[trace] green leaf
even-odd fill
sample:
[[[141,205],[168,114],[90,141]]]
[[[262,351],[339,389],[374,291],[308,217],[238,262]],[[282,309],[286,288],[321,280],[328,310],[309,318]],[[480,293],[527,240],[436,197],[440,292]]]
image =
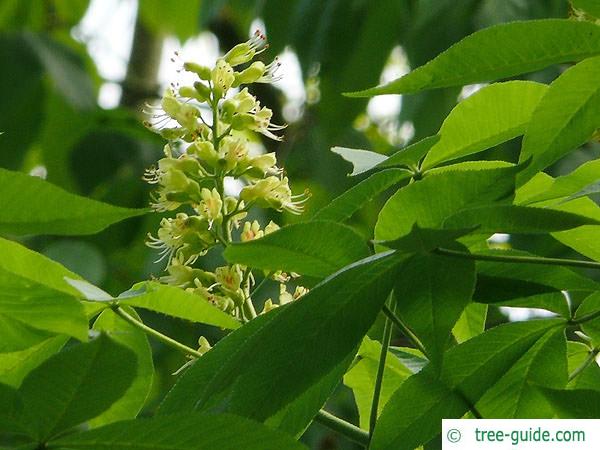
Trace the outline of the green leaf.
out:
[[[417,166],[422,157],[434,146],[440,141],[440,135],[434,135],[425,138],[406,147],[391,155],[384,161],[374,167],[380,169],[382,168],[404,166],[409,167],[413,167]]]
[[[328,373],[321,377],[318,382],[314,384],[293,401],[289,403],[276,414],[265,421],[265,424],[271,428],[277,429],[299,438],[309,426],[315,415],[316,411],[320,409],[331,396],[350,365],[354,357],[354,350],[343,360]]]
[[[482,205],[505,197],[511,193],[514,187],[514,177],[519,168],[508,163],[496,165],[476,164],[450,166],[428,174],[421,180],[403,187],[388,200],[380,212],[375,229],[375,239],[384,241],[397,239],[410,233],[415,223],[422,228],[439,228],[446,218],[467,207]]]
[[[29,326],[24,323],[11,319],[4,315],[0,314],[0,328],[2,331],[2,339],[0,342],[0,353],[7,353],[21,351],[40,343],[52,336],[52,334]]]
[[[375,241],[375,243],[401,252],[410,253],[427,253],[439,247],[449,246],[457,239],[468,234],[478,228],[476,227],[461,229],[452,229],[442,230],[421,228],[415,223],[409,234],[403,236],[395,240],[389,241]]]
[[[163,415],[192,411],[197,408],[198,399],[207,394],[205,389],[213,379],[218,376],[222,366],[226,364],[232,354],[260,329],[275,319],[286,307],[281,307],[271,311],[267,314],[259,316],[218,342],[215,347],[192,365],[177,381],[159,408],[158,413]],[[301,434],[312,420],[317,411],[329,397],[350,364],[354,356],[354,350],[348,356],[295,399],[265,422],[269,427],[279,429],[293,435]]]
[[[364,259],[338,272],[319,284],[300,300],[278,309],[274,318],[268,321],[269,313],[259,322],[259,317],[226,338],[206,355],[195,363],[181,378],[161,407],[161,412],[195,410],[229,412],[262,421],[272,416],[316,383],[351,354],[374,321],[390,291],[394,276],[403,259],[389,252]],[[235,339],[237,333],[245,339]]]
[[[519,203],[526,205],[552,200],[558,200],[569,201],[590,193],[598,192],[600,177],[600,160],[592,160],[583,164],[569,174],[555,178],[556,179],[549,178],[549,186],[536,194],[529,196]],[[522,190],[534,188],[533,184],[538,182],[541,187],[542,182],[533,179],[521,187]],[[590,190],[593,186],[594,190]]]
[[[363,173],[371,169],[387,159],[387,156],[367,150],[346,148],[344,147],[332,147],[331,151],[338,154],[353,165],[353,171],[349,175],[354,176]]]
[[[22,422],[27,424],[30,435],[39,441],[43,441],[59,433],[96,416],[110,407],[128,389],[136,374],[136,356],[132,351],[112,341],[102,334],[98,339],[90,343],[74,346],[48,359],[30,373],[23,382],[19,390],[22,397],[24,406]]]
[[[530,385],[542,386],[560,389],[566,386],[568,377],[567,366],[566,339],[563,330],[550,330],[532,346],[530,350],[496,383],[483,396],[476,404],[477,410],[486,418],[510,419],[514,418],[531,419],[553,418],[553,411],[539,391]]]
[[[15,352],[0,354],[0,382],[14,387],[18,387],[29,372],[37,367],[54,354],[60,350],[69,338],[61,335],[52,337],[38,344],[23,350]]]
[[[600,53],[600,30],[596,25],[584,22],[561,19],[548,19],[516,22],[497,25],[478,31],[458,42],[429,62],[406,75],[385,85],[348,94],[349,96],[360,97],[387,94],[402,94],[413,93],[428,89],[463,85],[488,81],[540,70],[550,65],[581,60]]]
[[[443,223],[444,227],[452,229],[464,229],[470,227],[478,227],[478,231],[485,233],[498,233],[496,232],[519,234],[541,234],[572,229],[584,225],[599,225],[600,221],[582,215],[550,209],[511,205],[487,205],[474,208],[464,209],[449,217]]]
[[[565,231],[553,233],[552,236],[560,242],[593,260],[600,261],[600,247],[597,242],[600,242],[600,226],[588,225]],[[552,208],[565,211],[572,212],[594,218],[600,221],[600,208],[595,202],[588,198],[582,197],[554,207]]]
[[[372,450],[410,450],[429,441],[441,431],[441,419],[446,418],[461,418],[495,382],[501,378],[548,330],[562,325],[564,321],[552,320],[539,320],[535,321],[505,324],[491,329],[447,351],[445,355],[441,373],[437,377],[432,366],[427,367],[404,382],[388,402],[375,429],[371,446]]]
[[[587,389],[563,390],[540,388],[541,392],[551,404],[558,418],[567,419],[597,419],[600,415],[600,391]]]
[[[539,103],[531,118],[530,123],[524,137],[520,157],[520,161],[531,159],[531,163],[517,176],[518,184],[522,184],[538,172],[547,167],[565,155],[588,141],[600,126],[600,88],[597,81],[600,77],[600,57],[594,57],[583,61],[567,70],[551,84],[546,94]]]
[[[369,250],[364,239],[349,227],[332,222],[322,221],[313,221],[304,223],[288,225],[259,239],[243,243],[235,243],[227,247],[223,254],[226,260],[231,263],[240,263],[250,267],[273,271],[282,270],[322,278],[353,262],[368,256]]]
[[[591,389],[600,391],[600,367],[597,362],[592,364],[588,364],[586,368],[581,372],[574,379],[570,380],[567,386],[568,389]],[[588,345],[579,342],[567,341],[568,365],[569,374],[572,374],[576,370],[588,359],[591,350]]]
[[[586,315],[600,311],[600,292],[595,292],[584,299],[584,300],[578,308],[575,317],[580,318]],[[581,324],[581,329],[589,336],[590,336],[595,344],[600,344],[600,318],[598,318]]]
[[[422,164],[423,169],[434,167],[440,163],[473,154],[492,147],[523,134],[535,108],[548,89],[546,85],[527,81],[511,81],[503,83],[497,83],[483,88],[457,105],[444,121],[439,132],[441,139],[431,148]]]
[[[458,344],[462,343],[484,332],[488,309],[487,305],[476,303],[469,303],[463,311],[452,330],[452,333]]]
[[[135,418],[144,405],[152,387],[154,368],[151,349],[146,334],[116,315],[111,309],[102,312],[93,324],[93,329],[107,334],[116,342],[133,351],[136,356],[137,366],[137,375],[125,393],[103,413],[88,422],[91,427],[96,427],[117,421]],[[127,313],[139,320],[139,318],[133,309],[125,307]]]
[[[331,201],[329,204],[317,211],[311,220],[342,222],[348,219],[366,203],[393,186],[410,177],[410,173],[404,169],[388,169],[374,173],[339,196]]]
[[[207,387],[211,380],[215,378],[231,356],[247,341],[264,327],[275,319],[287,306],[272,310],[267,314],[260,315],[243,326],[219,340],[212,349],[194,362],[177,380],[173,388],[169,391],[160,405],[157,414],[166,415],[195,411],[199,399],[208,394]]]
[[[164,450],[231,450],[280,450],[284,449],[297,450],[306,448],[286,434],[269,429],[262,425],[243,418],[225,414],[214,415],[202,414],[163,416],[115,423],[96,429],[66,436],[50,442],[48,449],[67,448],[77,450],[145,450],[153,448],[160,448]]]
[[[344,384],[352,390],[358,410],[360,422],[359,426],[364,429],[368,429],[374,389],[381,349],[381,343],[365,337],[357,354],[358,361],[343,377]],[[384,372],[383,380],[378,408],[379,414],[391,396],[408,377],[412,375],[411,371],[404,366],[394,354],[388,351]]]
[[[228,329],[234,329],[239,327],[240,323],[230,315],[219,309],[202,297],[177,287],[162,284],[155,282],[145,282],[146,292],[140,295],[128,297],[119,300],[119,304],[138,307],[165,314],[175,317],[200,323],[204,323]]]
[[[0,259],[0,271],[22,278],[37,284],[43,285],[60,292],[75,296],[79,295],[78,291],[71,286],[66,282],[65,278],[76,279],[80,279],[80,277],[63,266],[56,262],[38,253],[27,248],[20,244],[0,237],[0,254],[3,256]]]
[[[94,200],[78,196],[65,191],[37,177],[30,176],[22,173],[9,171],[0,168],[0,190],[3,194],[4,202],[3,207],[0,211],[0,233],[6,233],[18,235],[39,234],[72,235],[93,234],[102,230],[112,224],[128,218],[145,214],[147,210],[124,208],[110,205]]]
[[[56,334],[65,334],[76,338],[82,341],[87,339],[88,329],[88,323],[81,303],[73,297],[42,285],[33,283],[25,279],[12,274],[0,271],[0,314],[34,328]]]
[[[467,259],[454,259],[434,254],[424,254],[411,257],[397,276],[394,287],[394,294],[397,303],[396,312],[407,326],[417,335],[427,350],[430,361],[435,365],[439,367],[444,352],[449,343],[452,329],[470,300],[475,286],[475,261]]]
[[[22,408],[21,400],[17,391],[11,387],[0,383],[0,432],[6,432],[19,433],[23,431],[22,425],[19,422],[18,418]]]
[[[594,291],[600,289],[600,283],[594,280],[579,274],[568,268],[559,266],[542,266],[538,264],[522,263],[517,264],[493,261],[477,261],[477,268],[478,274],[493,277],[526,281],[550,287],[557,291],[569,290],[570,291]],[[536,256],[528,252],[511,249],[489,249],[476,251],[479,254],[501,256]]]

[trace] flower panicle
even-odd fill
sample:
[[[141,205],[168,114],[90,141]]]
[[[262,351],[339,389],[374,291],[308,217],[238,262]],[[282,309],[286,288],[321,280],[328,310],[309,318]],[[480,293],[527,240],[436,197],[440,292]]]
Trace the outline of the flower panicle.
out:
[[[257,220],[244,221],[251,207],[267,208],[292,214],[301,214],[310,195],[308,191],[294,196],[282,168],[278,166],[275,153],[257,154],[251,150],[250,138],[255,133],[276,141],[282,141],[281,133],[287,126],[273,123],[273,111],[264,105],[249,91],[248,86],[254,83],[273,83],[281,79],[281,63],[277,57],[268,65],[254,58],[268,48],[265,35],[258,30],[249,40],[235,46],[216,61],[212,68],[190,61],[183,61],[177,52],[172,61],[182,64],[178,70],[193,74],[195,79],[191,85],[169,84],[158,104],[145,106],[145,126],[165,139],[164,157],[144,172],[143,180],[156,187],[150,197],[152,210],[164,214],[156,234],[148,234],[146,245],[159,253],[157,262],[166,261],[166,274],[158,280],[188,291],[243,321],[253,317],[252,295],[255,279],[250,268],[236,263],[207,271],[196,266],[200,258],[217,245],[228,245],[236,238],[243,242],[260,239],[280,228],[273,221],[263,228]],[[289,294],[284,286],[291,278],[279,271],[268,276],[282,285],[279,306],[298,299],[305,291],[301,289]],[[231,195],[225,190],[226,178],[238,179],[243,185],[238,195]],[[265,311],[279,305],[268,299]]]

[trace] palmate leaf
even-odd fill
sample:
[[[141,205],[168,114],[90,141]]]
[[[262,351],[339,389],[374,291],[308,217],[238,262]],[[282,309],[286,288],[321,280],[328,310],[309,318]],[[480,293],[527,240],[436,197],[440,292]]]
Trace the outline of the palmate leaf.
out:
[[[484,332],[488,309],[487,305],[476,303],[469,303],[465,308],[452,330],[452,334],[459,344],[464,342]]]
[[[538,178],[540,174],[520,188],[522,199],[520,203],[524,205],[528,205],[553,200],[560,203],[576,199],[582,196],[600,191],[600,160],[594,160],[584,163],[572,172],[566,175],[553,178],[547,176],[548,188],[542,188],[546,184]],[[522,197],[529,190],[532,194]],[[535,193],[536,185],[539,192]]]
[[[344,384],[352,390],[358,410],[361,428],[368,429],[373,393],[381,350],[381,343],[365,337],[357,354],[358,361],[343,377]],[[389,351],[387,355],[378,409],[379,414],[391,396],[408,377],[412,375],[412,371],[405,367],[399,359]]]
[[[66,282],[64,277],[80,278],[78,276],[57,263],[36,252],[30,250],[17,243],[0,238],[0,313],[11,320],[16,320],[31,327],[44,331],[57,334],[65,334],[83,340],[87,338],[87,321],[83,308],[77,298],[77,291]]]
[[[578,318],[600,311],[600,292],[595,292],[585,298],[578,308],[575,317]],[[600,319],[591,320],[581,324],[581,328],[588,336],[592,338],[593,342],[600,344]]]
[[[361,97],[388,94],[405,94],[418,92],[422,90],[484,82],[539,70],[554,64],[578,61],[600,53],[600,28],[592,23],[559,19],[547,19],[507,23],[494,26],[478,31],[458,42],[429,62],[406,75],[385,85],[347,94],[354,97]]]
[[[396,279],[394,287],[394,296],[396,300],[396,312],[404,322],[417,336],[428,351],[428,356],[432,364],[439,368],[443,354],[449,342],[452,329],[470,300],[475,286],[475,261],[466,259],[453,259],[436,254],[431,253],[412,256],[403,267]]]
[[[558,418],[565,419],[597,419],[600,415],[600,391],[588,389],[561,390],[557,389],[540,388],[541,393],[543,394],[552,406],[554,411]]]
[[[0,233],[19,235],[41,234],[62,235],[80,235],[97,233],[112,224],[128,218],[145,214],[147,210],[124,208],[115,206],[69,193],[39,178],[30,176],[22,173],[9,171],[0,168],[0,190],[3,196],[3,204],[0,210]]]
[[[331,151],[338,154],[344,159],[352,164],[352,172],[348,175],[355,176],[373,170],[389,168],[396,168],[400,167],[411,168],[416,167],[418,163],[425,155],[440,139],[440,135],[433,135],[405,147],[388,156],[368,150],[347,148],[343,147],[332,147]]]
[[[114,342],[104,335],[91,342],[71,347],[47,360],[27,375],[19,390],[23,403],[23,411],[20,422],[26,426],[31,437],[42,442],[62,431],[94,417],[103,412],[126,391],[136,375],[136,356],[131,350]]]
[[[359,261],[333,275],[314,288],[302,299],[252,321],[226,338],[187,371],[166,398],[160,413],[191,410],[228,412],[263,421],[274,415],[316,383],[341,362],[352,356],[362,338],[375,319],[390,291],[395,273],[403,259],[389,252]]]
[[[572,67],[559,76],[550,86],[547,93],[539,103],[533,114],[523,140],[520,161],[531,159],[531,163],[517,176],[518,184],[522,184],[534,175],[589,140],[594,132],[600,127],[600,87],[597,82],[600,77],[600,57],[593,57],[585,60]]]
[[[510,419],[514,418],[531,419],[553,418],[553,410],[539,391],[533,385],[559,389],[565,387],[568,380],[566,342],[563,330],[550,330],[536,342],[526,354],[492,387],[488,390],[476,404],[476,408],[483,417],[487,418]]]
[[[353,176],[366,172],[387,159],[387,156],[382,154],[366,150],[341,147],[332,147],[331,151],[338,154],[353,165],[353,171],[349,174]]]
[[[7,353],[0,354],[0,382],[14,387],[18,387],[27,374],[60,350],[70,338],[64,335],[59,335],[47,339],[35,345],[23,350]]]
[[[50,449],[67,448],[75,450],[144,450],[155,448],[166,450],[280,450],[284,449],[299,450],[307,448],[284,433],[269,429],[263,425],[240,417],[225,414],[213,415],[195,413],[182,415],[164,416],[120,422],[92,430],[66,436],[50,442],[46,448]]]
[[[440,140],[429,151],[422,164],[423,169],[434,167],[440,163],[476,153],[500,144],[524,133],[531,116],[535,108],[548,89],[546,85],[527,81],[512,81],[504,83],[497,83],[483,88],[457,105],[444,121],[439,132]]]
[[[468,164],[459,164],[433,170],[421,180],[403,187],[391,197],[380,211],[375,230],[375,239],[383,241],[395,240],[410,233],[415,223],[422,228],[440,228],[444,220],[464,208],[485,205],[508,196],[514,190],[514,177],[519,168],[508,163],[490,162],[479,162]]]
[[[198,323],[204,323],[228,329],[234,329],[239,327],[240,323],[230,315],[208,302],[205,298],[177,287],[167,285],[156,282],[148,282],[144,284],[144,292],[139,295],[133,295],[116,299],[121,305],[138,307],[149,310]]]
[[[410,172],[404,169],[396,168],[391,168],[374,173],[339,196],[334,199],[327,205],[317,211],[311,220],[342,222],[348,219],[366,203],[385,191],[407,179],[411,176]]]
[[[102,312],[94,322],[93,329],[107,334],[111,339],[129,349],[135,354],[137,366],[136,377],[122,396],[100,415],[89,421],[90,427],[96,427],[117,421],[135,418],[144,405],[152,387],[154,375],[154,367],[151,349],[146,334],[119,317],[111,309]],[[130,315],[139,320],[139,318],[133,309],[125,307],[125,311]]]
[[[478,231],[491,234],[499,232],[517,234],[541,234],[572,229],[585,225],[599,225],[600,221],[586,216],[551,209],[520,206],[514,205],[488,205],[462,210],[444,220],[443,226],[450,229],[463,229],[476,226]]]
[[[248,242],[229,245],[224,252],[224,257],[228,262],[244,264],[250,267],[273,271],[282,270],[320,278],[324,278],[343,267],[369,255],[369,250],[364,239],[349,227],[332,222],[322,221],[312,221],[303,223],[289,225],[265,236]]]
[[[441,431],[441,419],[446,418],[460,418],[512,367],[532,348],[538,340],[552,329],[563,328],[564,320],[539,320],[535,321],[505,324],[491,329],[447,351],[445,355],[441,373],[437,376],[431,365],[406,380],[387,403],[376,427],[370,448],[374,450],[411,450],[431,440]]]

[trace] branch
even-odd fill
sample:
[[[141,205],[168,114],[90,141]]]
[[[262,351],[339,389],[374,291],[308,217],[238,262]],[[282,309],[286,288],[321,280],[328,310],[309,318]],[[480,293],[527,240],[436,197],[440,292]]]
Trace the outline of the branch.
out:
[[[397,326],[400,330],[411,342],[415,347],[423,353],[423,355],[427,357],[428,353],[424,346],[419,339],[402,321],[393,311],[391,311],[387,305],[383,305],[382,312],[391,320],[393,324]]]
[[[345,421],[322,409],[321,409],[314,418],[314,421],[320,423],[330,429],[342,435],[348,439],[361,445],[366,448],[369,443],[369,433],[366,431],[350,423]]]
[[[196,358],[201,357],[202,353],[175,340],[146,325],[129,314],[125,311],[117,304],[110,306],[114,312],[130,324],[167,345],[168,346],[177,350],[189,356]]]
[[[391,320],[386,316],[382,340],[382,345],[373,393],[370,415],[369,430],[369,435],[371,438],[376,425],[378,413],[378,409],[381,391],[385,369],[386,359],[391,339],[392,331]]]
[[[600,348],[595,348],[589,353],[587,357],[582,364],[573,371],[569,376],[568,380],[569,382],[573,380],[578,376],[593,362],[594,362],[597,356],[600,352]]]
[[[442,255],[453,257],[484,261],[491,261],[509,263],[520,263],[546,265],[552,265],[578,267],[593,269],[600,269],[600,262],[558,258],[547,258],[531,256],[519,256],[474,254],[443,248],[437,248],[432,252]]]

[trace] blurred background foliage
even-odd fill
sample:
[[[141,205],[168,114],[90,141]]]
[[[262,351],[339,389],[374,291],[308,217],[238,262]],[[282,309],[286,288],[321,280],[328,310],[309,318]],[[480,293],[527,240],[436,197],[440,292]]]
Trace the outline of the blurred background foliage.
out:
[[[567,16],[570,8],[566,0],[138,0],[1,0],[0,5],[0,59],[5,65],[0,72],[0,131],[0,166],[39,175],[67,190],[121,206],[142,207],[148,204],[149,187],[141,180],[142,172],[160,157],[163,141],[142,127],[142,104],[155,100],[163,88],[165,67],[178,65],[169,61],[173,49],[182,48],[189,42],[200,38],[199,57],[208,58],[211,51],[223,51],[243,40],[257,27],[266,31],[270,45],[266,59],[285,53],[283,73],[292,80],[278,86],[264,85],[254,91],[262,103],[274,109],[276,123],[289,123],[283,143],[263,142],[268,151],[276,151],[298,193],[308,186],[313,195],[304,217],[276,217],[281,224],[308,217],[328,201],[359,180],[345,176],[350,166],[328,150],[334,145],[370,149],[386,154],[415,140],[436,133],[442,121],[461,96],[467,95],[477,87],[440,89],[402,98],[351,99],[341,96],[342,92],[362,89],[396,77],[424,63],[466,35],[493,24],[516,20]],[[48,236],[25,239],[24,244],[51,257],[115,295],[134,283],[161,274],[162,266],[153,262],[157,257],[144,244],[146,234],[155,230],[161,217],[155,214],[118,224],[96,236],[72,239]],[[153,343],[158,376],[149,413],[175,378],[169,375],[183,363],[181,357]],[[218,338],[214,331],[158,316],[145,315],[144,320],[191,346],[199,336]],[[329,449],[353,447],[315,425],[303,438],[312,448]],[[369,238],[383,199],[377,199],[355,216],[351,224]],[[341,388],[328,408],[344,417],[357,419],[350,393]],[[548,237],[514,244],[522,249],[534,248],[537,254],[555,255],[565,250]],[[558,174],[598,155],[598,147],[589,147],[550,169]],[[485,157],[515,160],[520,142],[514,141],[488,151]],[[102,54],[112,51],[105,35],[109,34],[123,70],[111,70]],[[559,74],[556,68],[531,75],[532,79],[548,82]],[[489,320],[504,320],[498,311]],[[126,11],[130,19],[116,20]]]

